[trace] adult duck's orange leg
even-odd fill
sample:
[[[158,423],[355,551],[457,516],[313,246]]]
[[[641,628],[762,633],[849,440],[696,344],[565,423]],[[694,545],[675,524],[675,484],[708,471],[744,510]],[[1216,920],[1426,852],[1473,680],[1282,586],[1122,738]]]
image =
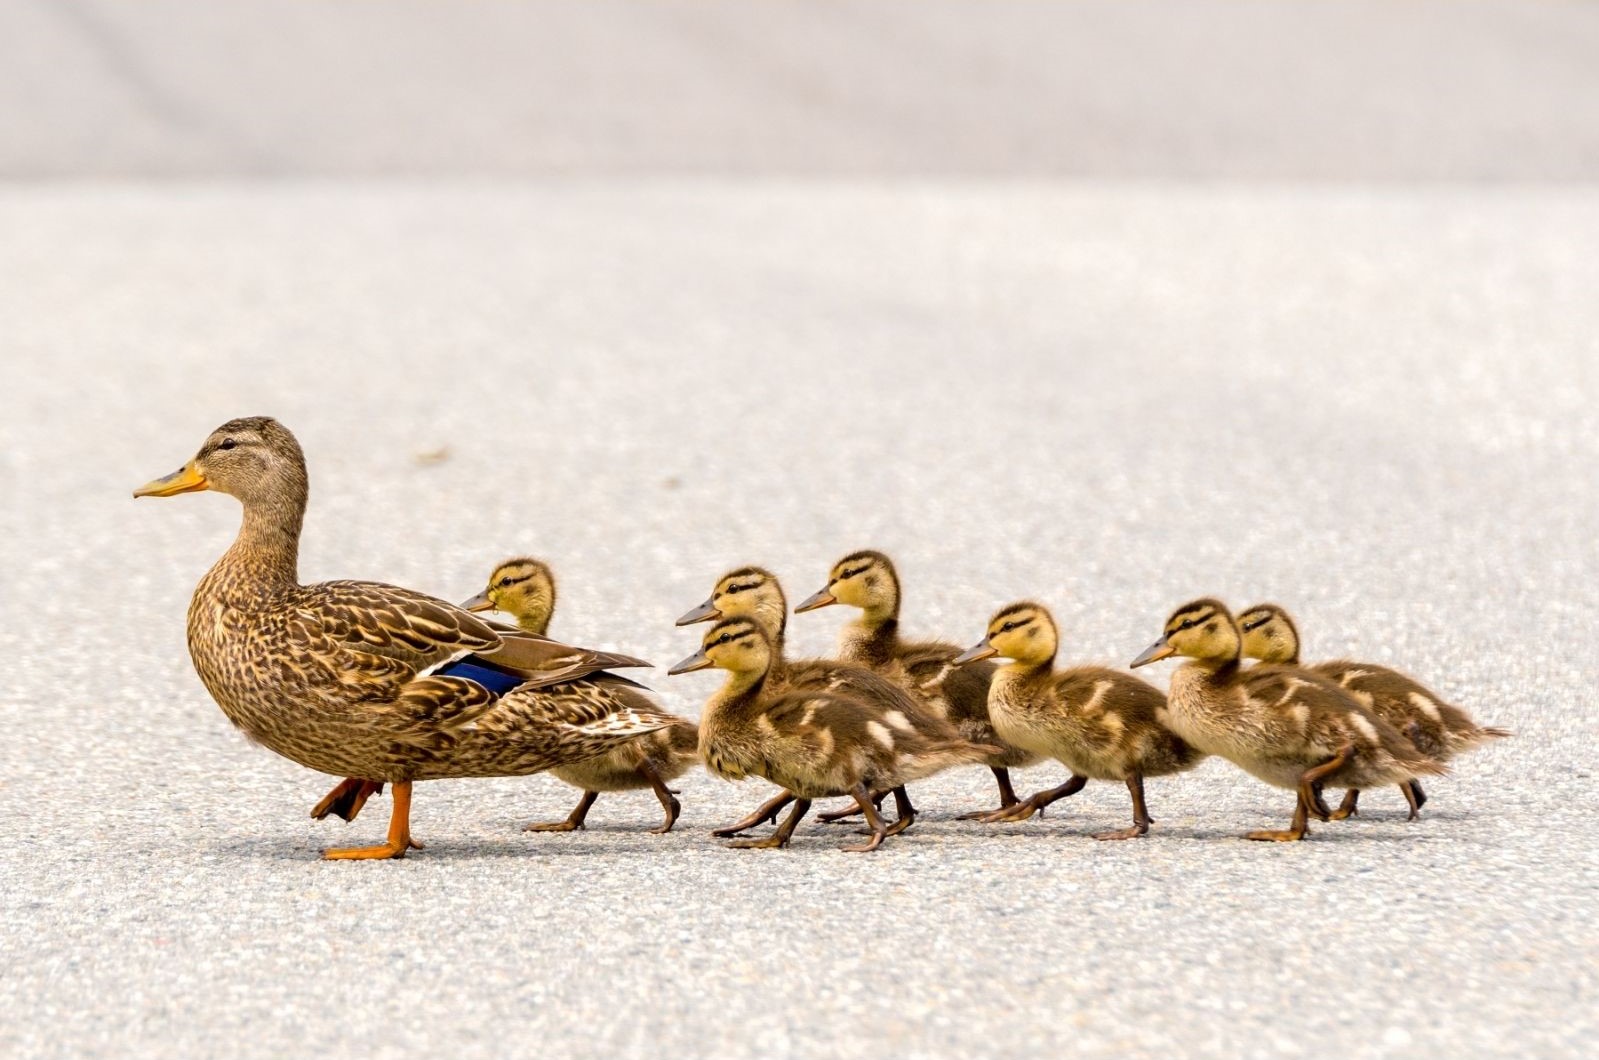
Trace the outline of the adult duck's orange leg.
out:
[[[334,814],[347,822],[354,821],[370,796],[382,794],[384,782],[350,778],[340,782],[312,809],[311,816],[319,821]]]
[[[379,846],[329,849],[323,852],[323,858],[333,860],[360,859],[388,859],[404,857],[409,849],[422,847],[410,837],[409,822],[412,781],[395,781],[392,788],[393,806],[387,842]]]

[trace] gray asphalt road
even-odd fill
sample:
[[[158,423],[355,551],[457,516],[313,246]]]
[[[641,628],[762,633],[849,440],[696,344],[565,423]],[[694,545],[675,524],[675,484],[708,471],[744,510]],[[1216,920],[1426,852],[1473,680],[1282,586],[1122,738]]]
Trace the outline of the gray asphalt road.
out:
[[[30,1055],[495,1055],[512,1045],[552,1056],[1057,1054],[1577,1055],[1599,1030],[1596,832],[1576,808],[1592,804],[1598,600],[1594,576],[1599,196],[1577,191],[1348,192],[1063,188],[1015,184],[706,184],[653,181],[592,187],[0,188],[0,325],[7,365],[0,418],[6,680],[0,687],[0,1051]],[[522,823],[565,813],[574,794],[548,778],[422,785],[413,820],[428,849],[398,864],[322,864],[318,846],[379,836],[388,800],[350,827],[306,818],[325,781],[244,742],[208,700],[185,658],[187,594],[236,529],[237,508],[220,495],[133,503],[130,488],[178,465],[222,419],[264,411],[300,433],[314,476],[302,575],[383,578],[452,597],[470,593],[503,553],[544,553],[565,579],[559,635],[673,662],[693,644],[671,621],[733,563],[767,562],[804,595],[843,551],[875,544],[901,559],[911,631],[972,641],[995,604],[1033,594],[1056,608],[1070,659],[1125,661],[1151,641],[1172,605],[1203,592],[1293,605],[1313,654],[1399,662],[1516,738],[1462,761],[1414,825],[1393,793],[1374,793],[1362,818],[1281,848],[1235,838],[1286,818],[1287,800],[1222,763],[1149,786],[1156,828],[1145,842],[1096,845],[1086,834],[1124,821],[1125,793],[1099,785],[1040,822],[992,829],[952,819],[992,795],[980,772],[946,775],[921,791],[926,820],[873,857],[838,854],[839,833],[811,825],[787,853],[730,852],[704,834],[766,792],[690,776],[681,829],[659,839],[649,795],[603,798],[585,835],[525,836]],[[695,713],[715,678],[655,673],[666,703]],[[836,615],[796,618],[797,649],[826,650]],[[1021,787],[1057,783],[1058,768],[1037,768]]]
[[[8,0],[0,5],[0,177],[66,176],[709,173],[1070,175],[1104,179],[1599,180],[1599,7],[1579,0],[1327,0],[1309,5],[1250,0],[916,0],[733,0],[535,0],[455,4],[424,0],[329,4],[242,0]]]

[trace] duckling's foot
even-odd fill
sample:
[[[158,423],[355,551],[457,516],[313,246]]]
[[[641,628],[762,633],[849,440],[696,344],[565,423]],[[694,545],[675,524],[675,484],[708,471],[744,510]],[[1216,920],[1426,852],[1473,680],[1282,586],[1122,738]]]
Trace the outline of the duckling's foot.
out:
[[[598,792],[585,791],[583,796],[568,818],[557,822],[531,823],[524,827],[524,832],[568,832],[586,829],[586,815],[597,798]]]
[[[765,823],[775,823],[779,812],[795,798],[785,792],[763,804],[745,818],[731,825],[713,829],[711,835],[723,838],[734,836]]]
[[[394,803],[386,843],[377,846],[327,849],[323,851],[323,858],[329,860],[367,860],[403,858],[410,849],[421,849],[422,845],[412,839],[409,830],[409,819],[411,788],[411,781],[397,781],[393,786]]]
[[[645,763],[642,768],[643,773],[650,783],[662,805],[665,815],[662,825],[650,830],[651,834],[665,834],[671,831],[681,812],[681,803],[674,797],[681,792],[667,788],[659,775],[651,765]]]
[[[1094,834],[1093,839],[1104,841],[1123,840],[1143,837],[1148,831],[1148,825],[1141,823],[1137,823],[1125,829],[1108,831]]]
[[[798,799],[790,797],[795,805],[788,816],[773,834],[763,839],[741,839],[729,844],[730,849],[780,849],[788,845],[799,822],[810,809],[811,801],[806,799]]]
[[[1007,769],[1003,767],[991,767],[1000,791],[1000,805],[996,809],[973,811],[959,816],[957,820],[984,820],[994,814],[999,813],[1016,805],[1019,800],[1015,793]]]
[[[1352,761],[1356,753],[1354,744],[1345,744],[1327,761],[1304,772],[1301,777],[1298,787],[1299,804],[1322,821],[1333,819],[1321,796],[1321,786],[1326,779]]]
[[[1358,789],[1349,789],[1337,809],[1329,813],[1323,820],[1339,821],[1358,815],[1358,799],[1360,793]]]
[[[320,821],[331,814],[339,817],[347,822],[351,822],[357,817],[368,798],[383,791],[383,782],[351,778],[340,781],[313,809],[310,816]]]
[[[1127,829],[1098,833],[1094,835],[1094,839],[1105,841],[1130,839],[1140,837],[1147,833],[1152,820],[1147,811],[1142,775],[1135,772],[1125,780],[1132,800],[1134,824]]]
[[[854,793],[858,804],[869,826],[871,838],[864,843],[847,845],[840,848],[842,852],[870,852],[880,847],[888,835],[896,833],[886,828],[880,815],[863,785],[858,785]],[[904,812],[908,806],[908,796],[901,805],[902,817],[896,822],[895,831],[903,831],[914,818],[914,811]],[[901,789],[897,789],[896,799],[900,797],[898,793]]]
[[[1416,820],[1419,816],[1419,811],[1429,798],[1422,789],[1418,781],[1413,779],[1400,786],[1409,807],[1409,813],[1406,820]]]
[[[1045,808],[1054,802],[1075,794],[1086,786],[1087,778],[1073,774],[1062,784],[1054,788],[1038,792],[1008,809],[1003,809],[981,819],[986,823],[1016,822],[1025,821],[1035,814],[1042,814]]]
[[[1246,833],[1244,838],[1248,840],[1274,842],[1292,842],[1302,840],[1309,834],[1308,825],[1309,805],[1302,791],[1296,800],[1296,808],[1288,830],[1263,830]]]
[[[896,802],[897,819],[893,825],[888,826],[884,834],[888,837],[902,833],[912,825],[917,817],[917,813],[905,789],[901,786],[893,789]],[[860,834],[874,834],[874,829],[865,830]]]
[[[861,815],[861,811],[858,805],[844,809],[823,813],[818,816],[818,820],[824,823],[835,823]],[[872,805],[880,811],[883,802],[888,795],[888,791],[874,792],[871,797]]]

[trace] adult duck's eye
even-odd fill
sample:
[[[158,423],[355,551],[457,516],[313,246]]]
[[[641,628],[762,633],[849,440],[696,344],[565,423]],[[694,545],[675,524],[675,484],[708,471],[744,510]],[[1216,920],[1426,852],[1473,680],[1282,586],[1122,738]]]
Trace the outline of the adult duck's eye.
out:
[[[223,440],[218,446],[218,449],[223,450],[232,450],[237,444],[232,438]]]

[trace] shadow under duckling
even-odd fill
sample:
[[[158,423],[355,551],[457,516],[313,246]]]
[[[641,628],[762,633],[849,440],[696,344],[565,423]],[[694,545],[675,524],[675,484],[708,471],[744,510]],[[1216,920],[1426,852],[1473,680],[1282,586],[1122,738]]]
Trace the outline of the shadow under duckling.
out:
[[[960,666],[995,657],[1011,660],[992,677],[988,715],[1005,743],[1060,761],[1072,772],[1067,782],[982,818],[989,822],[1025,820],[1057,800],[1080,792],[1090,779],[1125,782],[1132,800],[1133,824],[1125,829],[1096,833],[1098,840],[1132,839],[1146,834],[1152,821],[1145,803],[1144,779],[1181,773],[1194,767],[1206,756],[1170,731],[1160,720],[1167,697],[1147,682],[1108,667],[1080,666],[1056,671],[1059,631],[1048,608],[1033,602],[1019,602],[1000,609],[990,620],[985,638],[954,660]]]
[[[892,560],[882,552],[866,549],[846,556],[832,567],[826,586],[794,608],[796,615],[840,603],[860,610],[861,616],[845,624],[840,633],[839,655],[842,660],[863,665],[909,689],[932,711],[949,721],[960,735],[971,742],[993,745],[1000,749],[987,762],[999,789],[1001,811],[1019,803],[1008,770],[1036,764],[1039,754],[1007,743],[1000,737],[989,716],[989,689],[996,667],[984,661],[956,667],[953,660],[962,653],[958,644],[936,641],[909,641],[900,636],[901,583]],[[982,819],[995,811],[983,810],[961,815],[961,819]]]
[[[552,768],[551,775],[584,791],[579,803],[563,821],[530,823],[523,830],[538,832],[566,832],[584,829],[586,817],[600,793],[650,789],[660,801],[665,815],[662,825],[649,831],[656,835],[671,831],[682,810],[676,792],[666,786],[698,762],[698,727],[693,721],[675,716],[670,726],[624,744],[596,757]],[[512,616],[523,631],[545,637],[557,603],[557,586],[549,565],[532,557],[519,557],[499,563],[491,575],[486,589],[459,606],[471,612],[499,611]],[[649,700],[639,689],[619,686],[617,695]]]
[[[770,682],[776,652],[764,625],[749,616],[719,620],[703,637],[701,649],[670,669],[673,675],[714,667],[727,671],[728,681],[707,703],[700,722],[700,755],[709,771],[731,781],[759,775],[784,789],[794,808],[770,837],[735,840],[730,846],[741,849],[784,848],[815,798],[853,796],[866,821],[870,839],[840,848],[850,853],[876,850],[892,832],[878,813],[871,793],[901,788],[905,783],[955,765],[980,760],[993,749],[972,745],[957,737],[942,742],[925,739],[901,712],[833,689],[772,689]]]
[[[1358,788],[1404,784],[1419,776],[1443,774],[1447,769],[1418,751],[1406,738],[1339,686],[1320,675],[1296,666],[1262,664],[1246,669],[1241,666],[1242,638],[1237,621],[1223,603],[1204,597],[1179,607],[1166,622],[1162,637],[1131,662],[1137,668],[1178,654],[1190,659],[1173,674],[1163,719],[1168,727],[1194,748],[1225,758],[1268,784],[1296,791],[1296,807],[1289,829],[1253,831],[1244,838],[1265,841],[1298,841],[1308,834],[1308,816],[1329,819],[1318,793],[1319,784]]]
[[[1406,736],[1419,751],[1442,764],[1489,741],[1513,735],[1508,729],[1479,726],[1466,711],[1450,704],[1412,678],[1387,667],[1347,660],[1334,660],[1305,667],[1337,683],[1378,716]],[[1300,665],[1300,636],[1294,619],[1276,604],[1258,604],[1237,616],[1243,637],[1242,655],[1270,664]],[[1408,819],[1415,820],[1428,797],[1414,777],[1399,787],[1409,807]],[[1339,807],[1329,814],[1335,821],[1356,815],[1360,789],[1350,787]]]
[[[766,683],[769,694],[791,691],[833,691],[859,699],[879,709],[896,711],[924,739],[937,744],[960,738],[956,729],[901,685],[861,665],[834,660],[788,658],[785,644],[788,609],[786,595],[774,573],[757,566],[744,566],[719,578],[708,600],[676,620],[679,626],[743,616],[759,623],[772,648]],[[711,834],[726,837],[773,820],[790,798],[784,794],[768,801],[741,821],[713,830]],[[895,797],[897,816],[891,834],[913,824],[917,812],[903,786],[891,790],[873,790],[873,805],[880,807],[888,793]],[[836,821],[859,813],[854,809],[819,815],[820,820]]]

